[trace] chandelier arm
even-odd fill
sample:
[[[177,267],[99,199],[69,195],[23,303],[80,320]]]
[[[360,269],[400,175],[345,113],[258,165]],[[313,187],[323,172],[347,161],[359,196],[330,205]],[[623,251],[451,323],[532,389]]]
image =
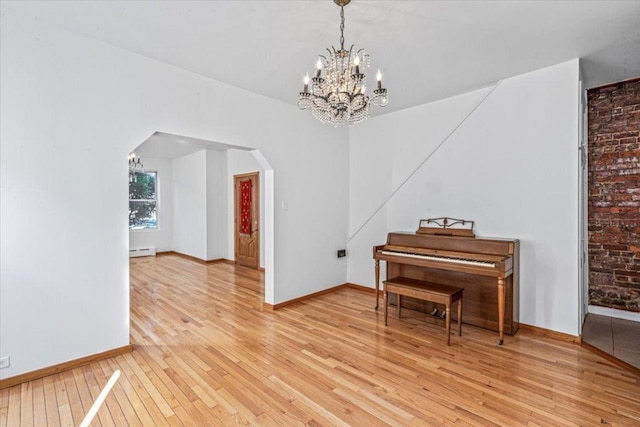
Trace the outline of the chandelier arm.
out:
[[[322,108],[323,104],[318,101],[323,99],[324,103],[328,103],[328,97],[318,96],[314,96],[312,100],[313,105],[316,107]]]

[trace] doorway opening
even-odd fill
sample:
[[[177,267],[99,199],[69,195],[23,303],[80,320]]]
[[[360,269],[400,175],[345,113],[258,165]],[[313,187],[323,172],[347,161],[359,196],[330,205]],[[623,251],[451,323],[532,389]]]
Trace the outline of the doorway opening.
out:
[[[635,195],[640,192],[640,176],[637,159],[640,154],[637,143],[640,127],[635,119],[640,104],[640,77],[629,80],[592,88],[587,93],[588,107],[587,122],[588,158],[585,185],[587,190],[588,209],[584,208],[589,228],[586,232],[588,260],[584,293],[586,312],[582,333],[582,342],[592,348],[636,369],[640,369],[640,343],[637,339],[640,329],[640,267],[636,261],[640,255],[637,227],[640,222],[640,210]]]
[[[234,219],[234,175],[258,171],[259,178],[256,183],[257,196],[253,206],[256,210],[252,217],[260,222],[252,224],[255,229],[258,252],[255,257],[256,267],[264,270],[264,298],[266,303],[273,304],[274,289],[273,188],[273,168],[259,150],[248,147],[160,132],[156,132],[133,150],[144,165],[144,169],[154,171],[157,177],[157,225],[155,229],[129,230],[129,248],[153,248],[157,253],[171,252],[186,256],[200,262],[235,262]]]

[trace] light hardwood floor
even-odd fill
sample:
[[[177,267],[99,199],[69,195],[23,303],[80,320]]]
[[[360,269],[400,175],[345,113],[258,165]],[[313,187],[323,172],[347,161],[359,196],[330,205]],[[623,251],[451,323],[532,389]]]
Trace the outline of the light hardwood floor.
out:
[[[521,330],[515,337],[507,336],[503,347],[496,346],[496,334],[464,325],[462,337],[451,336],[451,347],[446,347],[443,321],[406,310],[400,323],[392,309],[388,327],[383,326],[383,313],[374,311],[374,294],[346,288],[273,311],[262,309],[262,273],[225,264],[203,265],[175,256],[131,259],[131,336],[134,352],[0,391],[0,426],[78,425],[114,369],[123,373],[93,425],[192,425],[196,426],[235,425],[351,425],[355,426],[402,425],[464,425],[541,426],[640,425],[640,378],[577,345]]]

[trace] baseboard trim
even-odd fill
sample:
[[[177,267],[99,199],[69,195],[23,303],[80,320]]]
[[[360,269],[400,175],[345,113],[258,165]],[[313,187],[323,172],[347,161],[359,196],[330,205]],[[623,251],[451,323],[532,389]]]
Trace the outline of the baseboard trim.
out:
[[[130,344],[125,346],[120,347],[109,350],[58,364],[14,376],[0,380],[0,389],[8,388],[22,383],[38,379],[72,369],[109,358],[128,353],[133,351],[133,345]]]
[[[320,291],[289,300],[279,303],[273,305],[268,303],[263,303],[263,307],[270,310],[276,310],[291,304],[297,303],[305,300],[310,299],[329,293],[336,291],[343,288],[347,287],[349,286],[345,283]]]
[[[635,312],[606,307],[592,305],[588,305],[588,313],[591,314],[601,315],[620,319],[633,321],[640,322],[640,312]]]
[[[230,264],[235,264],[234,261],[223,258],[219,258],[210,260],[206,260],[179,252],[175,251],[163,251],[156,253],[156,256],[169,255],[173,255],[181,257],[204,265],[211,264],[223,263]]]
[[[585,342],[582,342],[580,346],[602,357],[610,362],[627,370],[640,377],[640,369],[623,361],[608,353],[600,349]]]
[[[206,260],[200,258],[175,251],[169,251],[161,253],[164,255],[175,255],[180,257],[186,259],[202,264],[206,264]]]
[[[343,284],[343,286],[349,288],[363,292],[369,293],[375,295],[376,290],[373,288],[366,286],[347,282],[347,283]],[[383,290],[379,288],[379,295],[383,295]]]
[[[562,341],[579,344],[581,343],[581,337],[556,331],[535,326],[521,323],[519,323],[520,329],[539,334],[543,335],[547,337]]]
[[[375,289],[362,285],[347,282],[342,284],[320,291],[290,300],[279,303],[274,305],[267,303],[263,303],[263,307],[270,310],[276,310],[285,306],[302,301],[309,299],[314,298],[321,295],[339,290],[345,288],[349,288],[363,292],[375,294]],[[383,291],[380,291],[381,296]]]
[[[276,310],[291,304],[317,297],[318,296],[345,288],[348,288],[375,295],[376,289],[366,286],[347,282],[342,284],[314,293],[290,300],[279,303],[274,305],[266,303],[262,303],[264,308],[272,310]],[[579,344],[581,343],[581,337],[551,330],[527,324],[519,323],[519,328],[554,339]],[[382,295],[384,291],[378,290],[379,294]]]
[[[207,259],[206,264],[228,264],[235,265],[235,262],[224,258],[217,258],[219,259],[208,260]]]

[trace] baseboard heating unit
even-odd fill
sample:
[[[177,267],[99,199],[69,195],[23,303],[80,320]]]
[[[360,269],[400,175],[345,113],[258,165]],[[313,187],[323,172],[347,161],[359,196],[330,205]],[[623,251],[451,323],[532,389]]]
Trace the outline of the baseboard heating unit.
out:
[[[156,248],[154,247],[143,247],[139,248],[131,248],[129,251],[129,257],[130,257],[155,256],[156,254]]]

